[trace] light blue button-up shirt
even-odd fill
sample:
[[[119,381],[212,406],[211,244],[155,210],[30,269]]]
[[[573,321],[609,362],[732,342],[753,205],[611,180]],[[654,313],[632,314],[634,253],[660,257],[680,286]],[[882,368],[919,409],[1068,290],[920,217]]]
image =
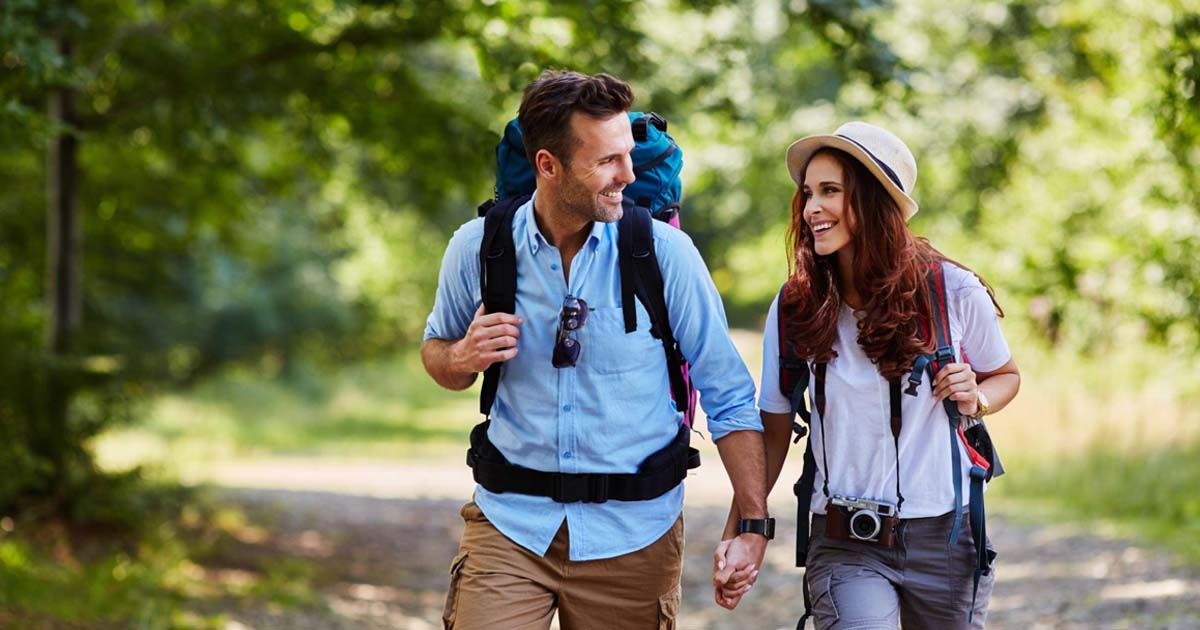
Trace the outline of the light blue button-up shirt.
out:
[[[638,331],[627,335],[624,330],[617,242],[617,224],[595,223],[587,240],[572,262],[569,286],[564,277],[560,252],[538,231],[531,200],[516,212],[512,223],[518,271],[516,313],[523,318],[515,357],[505,363],[492,412],[489,438],[511,463],[537,470],[571,473],[635,473],[643,459],[667,445],[676,436],[682,418],[672,401],[663,347],[651,334],[648,313],[637,303]],[[753,381],[729,336],[722,303],[702,258],[686,233],[654,220],[654,245],[662,272],[672,329],[689,364],[714,441],[736,430],[763,430],[755,405]],[[613,557],[647,547],[668,531],[682,511],[683,484],[648,501],[562,504],[547,497],[491,492],[477,485],[474,500],[489,520],[512,541],[543,556],[566,518],[572,561]],[[463,225],[451,239],[443,258],[434,308],[427,321],[424,338],[462,339],[479,305],[479,253],[483,232],[482,218]],[[554,369],[552,361],[560,310],[567,294],[584,299],[591,309],[584,327],[577,332],[582,352],[575,368]]]

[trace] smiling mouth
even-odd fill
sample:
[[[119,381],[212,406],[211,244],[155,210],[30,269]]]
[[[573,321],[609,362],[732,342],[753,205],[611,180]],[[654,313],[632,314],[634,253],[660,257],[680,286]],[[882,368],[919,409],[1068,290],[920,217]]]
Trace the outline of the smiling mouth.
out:
[[[598,193],[601,197],[611,202],[620,202],[622,199],[622,193],[621,189],[616,191],[605,191]]]
[[[828,221],[826,222],[816,223],[811,226],[811,230],[816,237],[832,229],[838,222],[832,221]]]

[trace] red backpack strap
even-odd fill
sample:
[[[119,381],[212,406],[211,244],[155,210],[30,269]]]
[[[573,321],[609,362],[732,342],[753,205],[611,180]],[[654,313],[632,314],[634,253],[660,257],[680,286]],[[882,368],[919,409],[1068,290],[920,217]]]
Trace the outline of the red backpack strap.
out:
[[[927,282],[931,299],[933,328],[936,335],[936,343],[935,352],[930,362],[930,380],[944,367],[955,360],[950,329],[947,296],[943,264],[939,262],[931,267],[927,275]],[[957,403],[947,398],[942,402],[955,429],[973,464],[982,468],[986,472],[990,467],[990,462],[971,445],[965,434],[961,415],[958,410]],[[961,356],[963,362],[968,362],[965,353]]]

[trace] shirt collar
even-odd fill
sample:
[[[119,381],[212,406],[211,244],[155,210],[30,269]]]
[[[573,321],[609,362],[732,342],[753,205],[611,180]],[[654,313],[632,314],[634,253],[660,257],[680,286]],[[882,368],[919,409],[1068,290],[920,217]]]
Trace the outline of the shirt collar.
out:
[[[535,191],[527,203],[520,210],[525,216],[525,231],[531,254],[536,255],[541,247],[548,244],[548,240],[542,235],[537,225],[534,213],[534,202],[538,193]],[[585,245],[594,249],[603,238],[607,224],[598,221],[594,221],[588,238]]]
[[[537,254],[542,244],[549,243],[543,236],[538,228],[534,214],[534,203],[537,195],[536,190],[529,201],[519,210],[524,214],[526,239],[529,245],[531,254]]]

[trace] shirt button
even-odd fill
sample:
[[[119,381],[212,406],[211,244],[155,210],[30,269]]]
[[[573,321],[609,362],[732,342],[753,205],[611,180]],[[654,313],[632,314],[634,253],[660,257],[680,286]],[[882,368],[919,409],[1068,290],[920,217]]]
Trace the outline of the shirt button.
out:
[[[572,405],[568,404],[565,405],[561,408],[565,411],[570,412],[572,409]]]
[[[551,264],[550,267],[550,269],[556,271],[559,269],[559,265],[557,264]]]
[[[573,455],[571,451],[566,451],[563,453],[563,457],[568,459],[572,458]]]

